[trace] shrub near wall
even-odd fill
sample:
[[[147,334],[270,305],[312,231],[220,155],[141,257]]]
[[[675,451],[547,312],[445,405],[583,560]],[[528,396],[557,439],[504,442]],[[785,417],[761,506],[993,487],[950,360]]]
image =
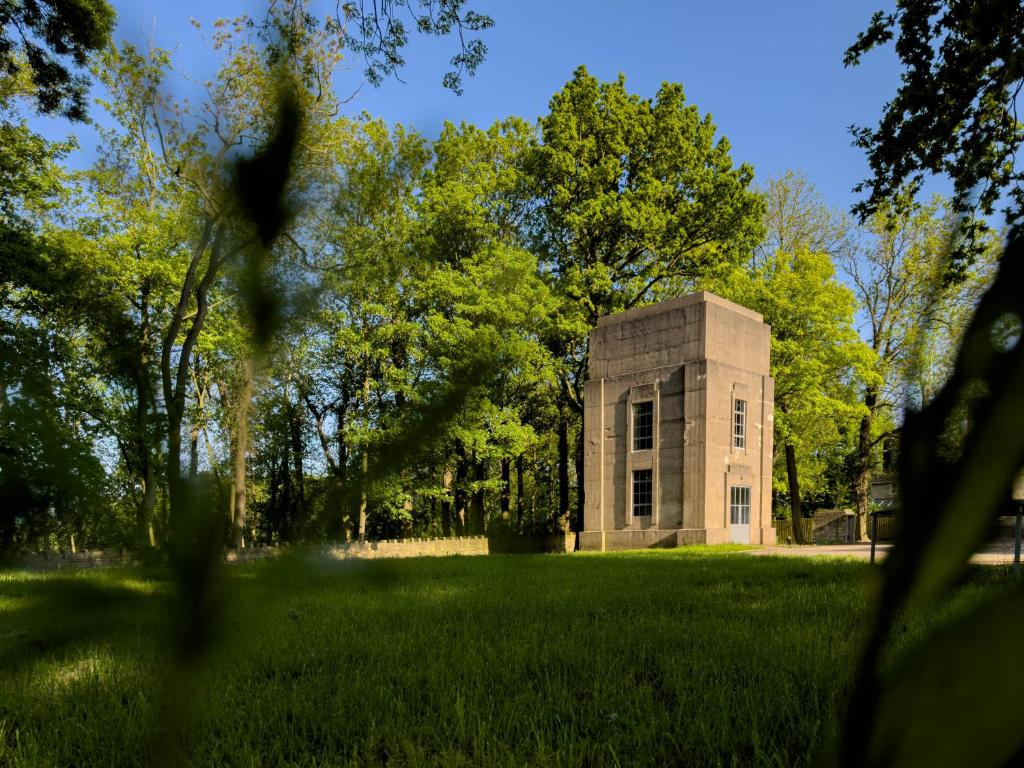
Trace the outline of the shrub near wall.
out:
[[[572,552],[575,547],[575,533],[516,534],[504,531],[497,531],[488,534],[489,551],[494,554],[539,554]]]

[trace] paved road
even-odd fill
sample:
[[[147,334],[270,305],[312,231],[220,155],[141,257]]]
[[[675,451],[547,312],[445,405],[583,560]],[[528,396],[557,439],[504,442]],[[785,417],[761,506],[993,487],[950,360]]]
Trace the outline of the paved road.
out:
[[[751,556],[788,556],[797,557],[820,556],[844,557],[870,560],[870,542],[845,545],[768,546],[748,551]],[[1013,541],[1009,542],[1000,542],[986,546],[972,558],[972,562],[984,564],[1008,564],[1013,562]],[[876,548],[876,560],[883,559],[892,545],[880,543]]]

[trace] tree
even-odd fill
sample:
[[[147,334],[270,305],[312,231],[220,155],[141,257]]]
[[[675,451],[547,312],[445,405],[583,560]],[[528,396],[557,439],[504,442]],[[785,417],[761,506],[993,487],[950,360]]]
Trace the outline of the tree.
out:
[[[937,200],[915,212],[899,213],[894,206],[873,215],[867,224],[866,240],[858,250],[845,254],[839,262],[853,285],[865,318],[864,338],[875,354],[875,376],[866,382],[863,396],[864,410],[861,418],[853,464],[857,538],[864,536],[870,504],[871,477],[878,446],[895,434],[892,429],[878,430],[880,414],[890,415],[884,421],[891,425],[899,422],[908,367],[914,355],[921,330],[942,313],[941,303],[936,300],[941,289],[945,249],[951,234],[950,220],[942,214],[942,203]]]
[[[879,674],[892,637],[907,608],[927,609],[957,581],[1000,510],[1024,461],[1024,344],[1001,344],[1007,319],[1024,317],[1024,231],[1020,225],[1024,204],[1013,155],[1023,136],[1015,116],[1015,100],[1020,88],[1024,3],[1005,1],[984,2],[905,0],[894,14],[879,13],[846,56],[854,64],[862,53],[892,38],[895,25],[901,27],[896,49],[905,66],[901,87],[889,105],[878,129],[860,133],[875,175],[864,184],[871,194],[861,205],[862,215],[874,211],[908,183],[918,183],[924,172],[946,172],[955,181],[954,211],[972,223],[975,198],[982,213],[988,213],[1003,191],[1010,188],[1009,233],[995,276],[973,312],[945,385],[919,410],[908,410],[900,434],[901,523],[872,612],[837,753],[844,765],[859,766],[903,759],[933,762],[973,753],[973,744],[955,733],[973,733],[971,718],[983,719],[993,738],[986,742],[987,765],[1010,763],[1023,747],[1006,707],[976,707],[977,701],[1011,701],[1017,680],[1005,676],[993,647],[1014,642],[1005,630],[1022,609],[1017,592],[968,612],[942,627],[942,638],[928,637],[910,656],[915,662],[886,670],[886,685]],[[969,227],[966,248],[954,241],[943,271],[955,280],[976,251],[978,226]],[[948,427],[952,420],[971,425],[955,450],[949,450]],[[935,687],[934,669],[943,669],[941,695]],[[934,707],[911,707],[910,702],[937,702]],[[899,720],[898,730],[883,725]]]
[[[446,125],[434,147],[435,161],[425,181],[420,216],[424,256],[443,265],[426,280],[424,295],[430,303],[425,340],[429,356],[442,370],[487,352],[492,364],[473,395],[473,408],[454,423],[456,519],[470,512],[471,531],[485,532],[484,491],[497,490],[502,515],[510,510],[511,461],[520,458],[535,440],[529,405],[531,398],[549,396],[552,388],[550,358],[541,342],[551,306],[551,294],[538,275],[537,260],[525,247],[525,224],[531,207],[530,180],[523,167],[536,137],[532,128],[523,121],[512,117],[483,130],[470,125]],[[487,468],[497,460],[499,480],[487,480]],[[468,481],[468,463],[473,465],[474,480]]]
[[[763,190],[765,209],[764,217],[765,237],[758,249],[760,258],[768,258],[777,253],[793,253],[805,249],[811,252],[828,254],[834,260],[846,254],[852,246],[851,224],[841,212],[828,206],[821,194],[802,172],[787,171],[782,177],[769,179]]]
[[[422,137],[397,125],[392,131],[379,120],[364,119],[356,122],[340,121],[332,128],[346,139],[338,143],[331,170],[323,180],[322,195],[329,200],[309,235],[311,266],[321,287],[315,317],[319,330],[308,346],[309,368],[298,377],[298,391],[313,420],[322,454],[334,482],[331,503],[340,507],[329,511],[327,530],[342,530],[359,539],[365,536],[371,489],[367,480],[372,452],[415,396],[411,382],[420,374],[417,358],[421,298],[417,284],[428,265],[418,258],[412,246],[417,194],[431,152]]]
[[[841,432],[852,429],[863,409],[857,404],[856,385],[872,375],[872,353],[859,339],[852,322],[856,303],[851,292],[836,279],[831,259],[825,254],[803,250],[793,254],[778,252],[755,268],[738,268],[702,284],[711,291],[761,313],[772,329],[770,371],[775,381],[776,433],[775,444],[782,446],[795,541],[803,544],[800,468],[808,469],[815,456],[840,439]]]
[[[341,8],[344,19],[352,28],[349,43],[351,49],[363,55],[366,66],[364,73],[371,84],[379,85],[385,76],[393,75],[406,64],[401,50],[408,43],[408,31],[402,16],[407,16],[416,32],[441,37],[457,31],[461,49],[450,60],[451,70],[443,76],[443,85],[461,96],[463,74],[473,75],[487,53],[486,45],[478,38],[467,39],[466,33],[483,31],[493,26],[493,18],[472,10],[463,10],[468,0],[420,0],[415,4],[410,0],[383,0],[380,4],[373,2],[370,8],[364,0],[344,3]]]
[[[337,107],[331,91],[320,89],[338,62],[338,30],[296,23],[290,12],[303,5],[297,1],[276,9],[261,26],[253,26],[246,17],[216,23],[211,45],[223,59],[216,79],[208,85],[208,99],[197,112],[182,104],[169,104],[161,94],[161,84],[171,62],[168,53],[155,49],[144,56],[130,46],[108,52],[100,70],[112,98],[111,106],[126,135],[132,137],[138,159],[136,166],[158,192],[162,204],[174,207],[187,234],[173,249],[183,263],[175,298],[160,334],[159,367],[166,422],[166,469],[173,517],[180,510],[184,492],[182,465],[182,435],[194,353],[210,309],[211,296],[233,262],[244,263],[236,289],[259,344],[268,339],[277,305],[261,287],[269,244],[263,239],[268,225],[276,231],[284,219],[281,199],[253,214],[253,202],[245,193],[286,194],[271,181],[284,185],[291,171],[301,177],[303,169],[318,164],[323,147],[320,132]],[[292,119],[298,150],[294,166],[255,183],[237,185],[244,193],[236,196],[235,178],[244,178],[246,163],[236,159],[240,146],[253,152],[273,151],[277,127],[286,125],[266,110],[267,103],[282,103],[283,92],[307,118],[300,125]],[[287,74],[278,47],[260,42],[287,40]]]
[[[1017,119],[1016,102],[1024,77],[1021,55],[1024,48],[1024,4],[1017,0],[991,0],[983,3],[970,0],[906,0],[892,12],[877,11],[867,29],[846,52],[844,62],[848,67],[859,64],[863,55],[895,38],[895,50],[904,68],[901,87],[886,106],[878,128],[851,128],[857,145],[866,151],[872,175],[855,188],[868,196],[853,207],[862,220],[894,201],[910,199],[920,188],[927,173],[945,173],[955,182],[951,209],[960,217],[968,216],[966,238],[950,266],[954,271],[976,255],[976,237],[985,227],[975,212],[991,217],[1002,193],[1008,193],[1012,201],[1005,211],[1009,223],[1024,210],[1024,175],[1015,162],[1016,152],[1024,138],[1024,131]]]
[[[57,114],[74,121],[84,121],[86,117],[85,99],[88,80],[72,70],[86,67],[89,55],[102,49],[108,44],[115,20],[114,10],[103,0],[74,0],[62,2],[51,0],[4,1],[0,7],[0,76],[9,84],[20,82],[31,83],[29,94],[39,112],[46,114]]]
[[[587,364],[587,332],[602,315],[649,303],[682,290],[686,282],[714,267],[741,262],[761,239],[762,200],[750,187],[753,171],[747,164],[734,168],[727,139],[719,137],[709,115],[701,116],[696,106],[687,105],[681,84],[664,83],[653,100],[627,92],[624,76],[611,83],[601,83],[580,66],[566,86],[552,97],[548,114],[540,118],[541,142],[530,162],[538,199],[532,239],[544,272],[560,301],[547,342],[560,364],[562,414],[559,425],[559,513],[569,516],[569,433],[582,414],[582,393]],[[582,441],[576,440],[577,501],[576,526],[582,522]]]

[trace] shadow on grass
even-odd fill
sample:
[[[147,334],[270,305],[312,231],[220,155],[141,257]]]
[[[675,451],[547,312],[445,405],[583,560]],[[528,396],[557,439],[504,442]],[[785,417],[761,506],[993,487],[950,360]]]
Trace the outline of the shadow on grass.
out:
[[[8,571],[0,574],[0,609],[4,630],[0,632],[0,668],[10,673],[44,658],[58,658],[74,646],[107,642],[116,643],[130,627],[151,626],[157,633],[168,618],[172,592],[165,572],[156,570],[118,569],[104,572],[78,572],[66,575],[42,575]]]

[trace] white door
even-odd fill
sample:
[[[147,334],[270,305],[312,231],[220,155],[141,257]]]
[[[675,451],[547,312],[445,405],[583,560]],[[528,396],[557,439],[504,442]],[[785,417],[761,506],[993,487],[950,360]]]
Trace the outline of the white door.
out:
[[[730,542],[736,543],[750,544],[750,486],[731,486],[730,491]]]

